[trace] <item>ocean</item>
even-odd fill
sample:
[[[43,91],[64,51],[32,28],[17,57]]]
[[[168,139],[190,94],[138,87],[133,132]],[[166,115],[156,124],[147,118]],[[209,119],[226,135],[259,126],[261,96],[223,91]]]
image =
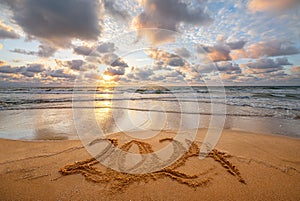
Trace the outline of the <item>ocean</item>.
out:
[[[14,87],[0,88],[0,137],[10,139],[33,140],[46,140],[77,139],[77,132],[82,124],[89,124],[89,121],[96,121],[101,131],[107,134],[122,131],[174,129],[185,129],[206,128],[210,126],[211,116],[215,115],[224,117],[225,123],[222,128],[248,131],[258,133],[266,133],[282,135],[293,137],[300,137],[300,87],[294,86],[228,86],[224,87],[186,86],[109,86],[96,88],[88,87],[75,88],[71,87]],[[81,114],[85,115],[83,119],[77,117]]]

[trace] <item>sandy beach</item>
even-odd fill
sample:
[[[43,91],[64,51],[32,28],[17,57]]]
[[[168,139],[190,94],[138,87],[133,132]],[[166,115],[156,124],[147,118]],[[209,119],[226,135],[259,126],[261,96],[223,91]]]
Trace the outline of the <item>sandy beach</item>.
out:
[[[17,141],[0,139],[0,200],[6,200],[300,200],[300,140],[291,138],[272,135],[256,134],[230,130],[224,130],[220,140],[214,150],[203,161],[198,158],[200,145],[206,130],[201,129],[192,145],[185,155],[176,162],[160,171],[139,175],[132,175],[108,169],[92,158],[79,141]],[[160,148],[174,137],[174,131],[163,131],[158,135],[146,141],[137,140],[130,144],[133,139],[120,133],[114,134],[108,137],[114,145],[131,152],[149,151],[150,152]]]

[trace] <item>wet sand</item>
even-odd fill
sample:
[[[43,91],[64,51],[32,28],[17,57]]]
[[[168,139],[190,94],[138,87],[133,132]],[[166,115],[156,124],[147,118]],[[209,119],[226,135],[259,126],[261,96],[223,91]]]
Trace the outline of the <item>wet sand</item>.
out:
[[[206,130],[200,129],[195,140],[185,154],[175,162],[158,171],[142,174],[128,174],[109,169],[91,157],[79,141],[39,141],[32,142],[0,139],[0,200],[300,200],[300,140],[292,138],[272,135],[256,134],[230,130],[224,130],[220,140],[214,150],[203,160],[198,159],[199,151]],[[169,143],[173,143],[174,131],[162,131],[159,135],[147,140],[134,139],[121,133],[108,136],[112,145],[129,152],[153,153]],[[147,131],[139,134],[146,135]],[[139,132],[133,135],[138,136]]]

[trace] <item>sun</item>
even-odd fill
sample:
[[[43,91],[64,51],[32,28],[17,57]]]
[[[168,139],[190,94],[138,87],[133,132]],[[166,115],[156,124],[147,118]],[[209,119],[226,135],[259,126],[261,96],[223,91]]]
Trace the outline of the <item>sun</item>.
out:
[[[102,77],[104,81],[112,81],[112,76],[105,74],[103,74]]]

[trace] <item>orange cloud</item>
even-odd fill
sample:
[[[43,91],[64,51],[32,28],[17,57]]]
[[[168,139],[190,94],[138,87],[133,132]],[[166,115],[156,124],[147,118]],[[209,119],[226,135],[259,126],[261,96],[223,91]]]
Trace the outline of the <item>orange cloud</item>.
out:
[[[262,12],[275,11],[279,11],[287,9],[293,7],[294,5],[299,3],[299,1],[297,0],[251,0],[248,5],[248,9],[252,11],[253,12]]]
[[[300,74],[300,66],[294,66],[296,67],[292,67],[290,71],[293,73],[298,74]]]

